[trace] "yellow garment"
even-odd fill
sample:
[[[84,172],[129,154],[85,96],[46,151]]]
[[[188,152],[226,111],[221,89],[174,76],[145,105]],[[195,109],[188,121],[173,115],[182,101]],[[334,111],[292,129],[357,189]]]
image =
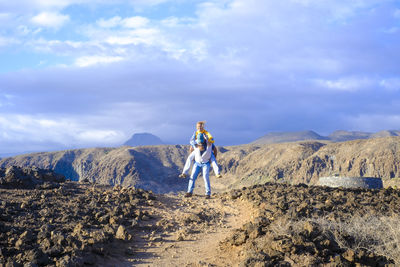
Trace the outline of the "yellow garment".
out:
[[[201,133],[205,134],[207,137],[209,141],[209,142],[213,144],[214,142],[214,140],[212,136],[208,131],[204,130],[202,131],[196,131],[195,137],[195,141],[197,139],[197,135]]]

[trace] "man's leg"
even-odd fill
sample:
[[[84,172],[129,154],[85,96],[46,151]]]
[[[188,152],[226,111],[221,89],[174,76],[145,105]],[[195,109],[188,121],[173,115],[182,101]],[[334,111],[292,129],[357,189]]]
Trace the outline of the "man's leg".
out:
[[[200,166],[196,163],[195,163],[192,169],[192,173],[189,180],[187,193],[188,193],[192,194],[194,189],[196,178],[197,180],[198,175],[201,170],[201,166]]]
[[[205,187],[205,192],[206,196],[210,196],[211,194],[210,182],[209,177],[210,163],[206,163],[208,164],[203,164],[202,168],[203,176]]]

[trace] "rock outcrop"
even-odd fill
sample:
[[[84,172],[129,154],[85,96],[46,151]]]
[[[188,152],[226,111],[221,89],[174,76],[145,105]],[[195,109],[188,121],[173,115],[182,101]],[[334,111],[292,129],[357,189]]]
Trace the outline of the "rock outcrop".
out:
[[[42,169],[35,167],[29,168],[27,167],[23,168],[15,166],[10,166],[6,168],[0,168],[0,188],[27,189],[32,189],[38,187],[49,187],[54,186],[58,183],[66,181],[64,175],[55,173],[54,171]]]

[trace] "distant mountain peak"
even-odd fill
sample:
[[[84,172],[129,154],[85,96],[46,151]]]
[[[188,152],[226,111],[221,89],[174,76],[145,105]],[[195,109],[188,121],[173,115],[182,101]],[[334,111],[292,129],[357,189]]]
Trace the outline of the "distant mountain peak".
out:
[[[400,136],[400,131],[396,130],[383,130],[378,132],[377,132],[372,135],[372,137],[378,138],[381,137],[399,136]]]
[[[359,139],[367,139],[371,138],[372,133],[366,132],[356,131],[352,131],[339,130],[335,131],[328,136],[329,139],[334,142],[338,142],[354,140]]]
[[[341,142],[353,140],[365,139],[387,137],[400,136],[400,130],[383,130],[375,133],[358,131],[337,130],[333,132],[327,136],[322,136],[315,132],[310,130],[306,131],[288,132],[270,132],[254,141],[250,144],[264,144],[281,143],[301,141],[312,140],[326,140],[332,142]]]
[[[149,133],[143,132],[145,133],[137,133],[133,134],[131,138],[124,143],[124,145],[133,146],[137,146],[156,145],[160,145],[165,144],[160,138],[150,133]]]
[[[284,132],[271,132],[261,137],[253,142],[251,143],[254,144],[262,144],[279,143],[292,142],[308,140],[326,140],[326,138],[320,135],[315,132],[310,130],[305,130],[307,131]]]

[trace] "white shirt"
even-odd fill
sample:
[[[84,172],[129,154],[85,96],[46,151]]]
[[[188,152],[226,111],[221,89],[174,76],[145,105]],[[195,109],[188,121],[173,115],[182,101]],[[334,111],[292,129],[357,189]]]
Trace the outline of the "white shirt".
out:
[[[212,151],[212,146],[207,146],[207,148],[203,154],[201,154],[200,148],[196,147],[193,152],[195,155],[195,161],[198,163],[207,163],[210,159]]]

